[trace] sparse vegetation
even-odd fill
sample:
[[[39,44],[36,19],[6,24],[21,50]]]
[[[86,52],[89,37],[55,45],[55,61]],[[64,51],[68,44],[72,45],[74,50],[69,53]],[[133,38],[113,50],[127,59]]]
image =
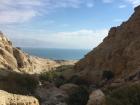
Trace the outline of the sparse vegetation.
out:
[[[83,85],[88,86],[89,85],[88,82],[76,75],[73,76],[69,79],[68,80],[64,78],[63,73],[64,70],[62,70],[58,69],[60,70],[55,70],[46,72],[41,74],[39,77],[42,82],[44,81],[48,81],[55,84],[56,87],[58,87],[64,84],[68,83],[72,83],[78,85]]]
[[[33,93],[38,84],[38,79],[36,77],[26,74],[22,75],[18,75],[16,80],[15,80],[17,84],[17,86],[18,84],[20,88],[28,92]]]
[[[54,70],[51,70],[47,72],[41,74],[40,76],[40,80],[42,80],[52,82],[57,78],[60,79],[64,79],[63,75],[63,71],[64,72],[68,70],[73,68],[73,66],[71,65],[63,65],[58,67]]]
[[[108,94],[106,100],[107,98],[107,105],[140,105],[140,84],[135,84],[137,85],[127,86],[121,87],[112,91],[108,91],[110,92],[105,94]]]
[[[63,65],[56,68],[57,73],[58,72],[63,72],[70,69],[73,69],[73,65]]]
[[[34,92],[34,91],[36,88],[38,84],[38,80],[36,76],[32,75],[24,74],[22,74],[11,72],[6,76],[1,76],[0,85],[0,89],[5,90],[12,93],[19,94],[28,94],[26,95],[33,94]]]
[[[72,76],[68,81],[70,83],[76,84],[79,85],[84,85],[88,86],[89,85],[88,82],[76,75]]]
[[[63,75],[63,73],[67,70],[72,69],[72,66],[61,66],[63,67],[59,67],[55,70],[46,72],[47,73],[43,73],[39,76],[40,82],[41,80],[43,84],[44,81],[48,81],[52,83],[57,87],[61,87],[59,86],[69,83],[75,84],[79,86],[79,88],[72,92],[66,100],[67,104],[70,105],[86,105],[87,102],[89,98],[89,84],[84,80],[78,76],[76,75],[72,76],[70,79],[66,79]]]
[[[87,102],[89,98],[89,95],[87,87],[83,86],[80,86],[78,90],[77,88],[77,91],[76,91],[70,95],[67,101],[68,105],[86,105]]]
[[[61,76],[61,72],[54,71],[50,71],[48,72],[42,73],[39,77],[41,81],[48,81],[55,84],[55,86],[59,87],[60,86],[66,83],[66,81],[62,75]]]
[[[49,72],[42,73],[39,78],[40,78],[40,80],[52,82],[56,79],[54,78],[56,78],[60,75],[54,71],[47,71]]]
[[[55,78],[54,83],[56,87],[60,87],[60,86],[65,84],[66,82],[67,84],[67,80],[64,80],[66,79],[62,76],[57,76],[59,77]]]

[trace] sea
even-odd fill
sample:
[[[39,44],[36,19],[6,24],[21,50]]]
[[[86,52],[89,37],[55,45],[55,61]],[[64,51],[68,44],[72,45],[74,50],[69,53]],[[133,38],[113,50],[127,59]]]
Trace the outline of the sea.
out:
[[[51,48],[24,48],[26,47],[20,49],[24,50],[23,51],[31,55],[36,56],[43,58],[47,58],[55,60],[79,60],[83,58],[89,51],[92,51],[89,49],[65,49]]]

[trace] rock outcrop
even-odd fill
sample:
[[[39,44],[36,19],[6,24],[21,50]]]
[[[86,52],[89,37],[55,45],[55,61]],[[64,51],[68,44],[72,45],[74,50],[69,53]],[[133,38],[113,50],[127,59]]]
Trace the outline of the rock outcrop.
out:
[[[120,26],[111,28],[107,36],[100,45],[95,48],[89,53],[81,60],[76,64],[75,68],[79,73],[80,71],[81,75],[89,81],[93,82],[92,83],[100,81],[102,79],[102,75],[104,71],[110,71],[113,73],[114,73],[115,78],[127,78],[131,73],[138,72],[140,71],[140,6],[139,6],[135,8],[135,11],[128,21],[122,23]]]
[[[0,90],[0,105],[39,105],[39,103],[37,99],[33,97],[29,96],[18,95],[9,93],[2,90]]]
[[[0,68],[16,69],[17,69],[17,62],[14,56],[13,57],[13,52],[12,43],[3,35],[4,34],[0,32]]]

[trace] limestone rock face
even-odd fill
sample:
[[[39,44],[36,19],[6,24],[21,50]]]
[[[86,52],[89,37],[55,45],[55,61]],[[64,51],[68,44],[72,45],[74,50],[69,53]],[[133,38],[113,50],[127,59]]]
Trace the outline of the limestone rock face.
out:
[[[15,69],[17,68],[17,62],[13,55],[13,51],[12,44],[3,34],[3,33],[0,32],[0,68]]]
[[[19,68],[26,68],[30,66],[31,65],[30,62],[31,64],[29,57],[27,55],[17,48],[13,48],[14,56],[16,58],[18,65]]]
[[[37,99],[33,97],[29,96],[18,95],[9,93],[2,90],[0,90],[0,105],[39,105],[39,103]]]
[[[28,63],[26,55],[20,50],[16,48],[15,49],[12,45],[12,42],[8,40],[10,39],[6,38],[2,32],[0,32],[0,68],[14,70],[16,70],[20,68],[24,68],[30,65],[28,64],[30,63]]]
[[[87,105],[106,105],[105,97],[104,93],[100,90],[96,90],[92,92],[89,98]]]
[[[107,36],[100,45],[95,48],[89,53],[81,60],[76,64],[75,69],[79,72],[80,70],[81,75],[91,82],[96,82],[101,80],[103,72],[109,70],[107,71],[112,71],[115,75],[116,78],[124,78],[128,76],[130,74],[136,71],[139,71],[140,69],[140,6],[135,8],[135,11],[128,21],[122,23],[120,26],[111,28]]]

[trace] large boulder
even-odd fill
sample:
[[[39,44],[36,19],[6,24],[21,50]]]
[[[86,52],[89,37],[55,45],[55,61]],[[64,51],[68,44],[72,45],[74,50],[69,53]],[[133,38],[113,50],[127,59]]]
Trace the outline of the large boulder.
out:
[[[96,90],[92,92],[89,98],[87,105],[106,105],[106,101],[104,93],[100,90]]]
[[[77,70],[78,74],[81,74],[84,78],[93,83],[97,83],[97,82],[102,80],[102,76],[105,70],[113,73],[116,79],[117,78],[127,78],[127,76],[134,72],[139,71],[140,71],[140,6],[138,6],[135,10],[134,14],[132,15],[128,21],[122,23],[120,26],[111,28],[108,35],[103,41],[100,45],[95,48],[85,56],[86,57],[82,59],[76,64],[75,69]]]
[[[37,99],[33,97],[29,96],[18,95],[9,93],[5,91],[1,90],[0,91],[0,105],[39,105],[39,103]]]

